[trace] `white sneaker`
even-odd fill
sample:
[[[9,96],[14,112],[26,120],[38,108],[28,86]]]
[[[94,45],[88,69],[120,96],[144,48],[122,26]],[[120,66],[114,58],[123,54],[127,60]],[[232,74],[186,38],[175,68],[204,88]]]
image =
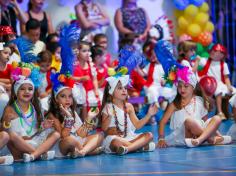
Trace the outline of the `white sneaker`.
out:
[[[128,153],[128,151],[127,147],[121,146],[117,149],[116,153],[119,155],[124,155]]]
[[[14,160],[13,156],[7,155],[9,156],[2,156],[0,157],[5,159],[4,162],[5,163],[0,164],[1,165],[11,165],[14,161]]]
[[[40,159],[43,160],[50,160],[54,159],[55,155],[55,151],[49,151],[45,153],[40,156]]]
[[[26,163],[30,162],[35,160],[33,155],[26,153],[24,153],[23,156],[23,161]]]
[[[148,148],[146,151],[150,151],[150,152],[155,150],[156,146],[156,145],[152,140],[150,143],[149,141]]]

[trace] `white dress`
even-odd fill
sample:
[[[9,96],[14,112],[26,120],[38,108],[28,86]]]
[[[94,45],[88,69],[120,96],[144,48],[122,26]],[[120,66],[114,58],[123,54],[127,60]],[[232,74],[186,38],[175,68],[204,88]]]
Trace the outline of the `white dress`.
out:
[[[33,126],[27,124],[23,118],[19,117],[18,117],[15,119],[11,120],[11,126],[10,131],[15,133],[22,137],[25,136],[30,137],[34,135],[34,137],[30,140],[26,140],[26,142],[30,144],[34,147],[36,148],[40,146],[47,138],[49,134],[53,132],[53,130],[52,128],[46,129],[41,132],[37,134],[36,134],[38,131],[36,120],[37,119],[33,119],[32,116],[26,119],[28,120],[26,121],[34,123],[33,124]]]
[[[165,138],[166,141],[169,146],[180,146],[185,145],[185,128],[184,123],[187,118],[191,118],[195,120],[198,124],[204,128],[205,128],[208,123],[209,123],[210,119],[209,119],[205,122],[201,119],[208,114],[208,112],[206,108],[204,106],[203,100],[201,97],[197,96],[194,96],[191,101],[188,105],[181,109],[177,111],[175,111],[171,118],[170,125],[171,130],[173,130],[172,133]]]
[[[230,93],[226,85],[226,84],[223,83],[221,79],[221,69],[220,62],[218,61],[212,61],[210,65],[209,69],[207,73],[208,76],[212,76],[216,79],[217,83],[217,87],[215,92],[214,95],[216,96],[220,94],[221,92],[223,97],[224,96],[228,94],[230,94]],[[224,63],[224,71],[223,75],[229,75],[230,73],[228,67],[226,63]],[[200,65],[205,65],[207,61],[207,60],[203,59],[200,61]],[[236,90],[233,86],[233,94],[235,94],[236,92]]]
[[[135,129],[136,130],[130,119],[128,113],[127,116],[127,136],[122,138],[128,140],[126,141],[130,141],[138,137],[141,133],[140,132],[139,134],[135,133]],[[109,103],[104,108],[102,112],[110,117],[111,117],[111,121],[109,125],[109,129],[111,127],[116,127],[115,123],[115,119],[112,105],[113,104]],[[114,106],[116,113],[117,116],[119,129],[123,132],[125,128],[124,127],[125,122],[124,119],[124,111],[115,105]],[[105,148],[105,152],[108,153],[113,153],[110,148],[111,141],[117,138],[121,138],[118,135],[107,135],[103,142],[103,147]]]
[[[0,85],[0,120],[1,120],[4,110],[9,100],[9,96],[5,90],[5,88],[4,87]]]
[[[177,93],[177,91],[175,85],[174,85],[171,87],[166,87],[161,85],[161,83],[163,79],[165,73],[164,72],[163,68],[161,64],[155,64],[154,70],[153,73],[153,83],[148,87],[146,87],[144,88],[146,96],[147,96],[148,102],[150,104],[155,103],[153,102],[158,102],[158,98],[161,97],[163,97],[170,102],[172,102],[175,97]],[[149,63],[143,70],[144,73],[147,74],[148,74],[149,69],[150,65]]]

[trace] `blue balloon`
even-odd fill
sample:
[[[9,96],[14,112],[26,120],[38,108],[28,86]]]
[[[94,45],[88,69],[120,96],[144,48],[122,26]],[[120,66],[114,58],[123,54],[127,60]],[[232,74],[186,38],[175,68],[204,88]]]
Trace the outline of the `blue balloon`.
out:
[[[206,0],[189,0],[189,3],[194,5],[197,6],[201,6],[205,1]]]
[[[189,4],[189,0],[174,0],[175,7],[179,10],[184,10]]]

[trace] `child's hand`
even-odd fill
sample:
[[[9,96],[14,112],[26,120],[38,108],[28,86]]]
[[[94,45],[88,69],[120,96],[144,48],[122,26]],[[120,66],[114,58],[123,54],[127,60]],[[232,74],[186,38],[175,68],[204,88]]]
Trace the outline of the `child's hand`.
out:
[[[88,120],[92,120],[93,119],[97,116],[99,112],[99,108],[95,107],[96,108],[91,108],[88,113]]]
[[[152,116],[156,114],[158,110],[158,107],[156,103],[152,104],[151,104],[148,110],[148,113],[147,114],[151,116]]]
[[[42,122],[41,126],[42,124],[43,129],[47,129],[53,127],[54,123],[54,121],[52,120],[46,119]]]
[[[227,86],[228,89],[231,94],[233,91],[233,87],[231,86]]]
[[[168,146],[165,140],[163,139],[162,139],[158,141],[157,146],[159,148],[164,148],[168,147]]]
[[[68,117],[72,117],[72,114],[68,111],[70,110],[65,109],[61,103],[60,107],[59,107],[62,114],[64,116]]]

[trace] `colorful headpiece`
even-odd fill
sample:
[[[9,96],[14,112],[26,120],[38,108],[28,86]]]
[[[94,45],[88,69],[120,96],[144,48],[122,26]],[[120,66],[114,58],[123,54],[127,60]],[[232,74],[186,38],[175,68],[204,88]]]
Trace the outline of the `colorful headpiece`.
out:
[[[145,56],[142,54],[137,50],[136,50],[134,46],[126,45],[120,50],[119,57],[119,63],[117,69],[121,68],[122,67],[127,67],[128,69],[128,73],[130,74],[135,67],[139,66],[144,64],[146,60]]]
[[[29,63],[36,62],[39,58],[33,53],[34,45],[30,40],[24,37],[18,37],[18,38],[12,41],[12,43],[16,44],[19,52],[20,53],[21,61],[24,62]]]
[[[191,84],[195,89],[197,82],[197,80],[195,74],[187,67],[185,67],[178,63],[175,58],[171,51],[173,50],[172,46],[169,42],[164,40],[159,40],[161,41],[158,41],[154,49],[155,53],[157,56],[164,70],[165,74],[164,78],[166,82],[166,86],[168,87],[172,87],[173,84],[177,84],[179,80],[180,81],[184,81],[183,82]]]
[[[21,63],[14,62],[12,63],[13,69],[11,75],[12,78],[15,82],[14,87],[14,91],[16,95],[18,90],[22,84],[27,83],[31,84],[34,88],[38,88],[41,84],[42,82],[42,78],[43,78],[41,74],[40,73],[40,68],[34,65],[33,64],[20,62]]]
[[[60,40],[61,52],[62,64],[61,68],[60,73],[54,74],[51,75],[51,79],[53,83],[53,89],[55,98],[58,94],[60,92],[66,88],[73,88],[74,84],[74,82],[71,78],[71,76],[73,72],[73,65],[75,57],[73,51],[71,47],[72,44],[79,41],[81,29],[75,24],[71,24],[71,25],[63,27],[60,34]]]
[[[227,55],[227,50],[223,45],[219,44],[215,44],[215,46],[214,44],[210,51],[219,51],[224,54],[225,58]]]
[[[13,35],[17,34],[15,33],[13,28],[10,26],[4,26],[0,25],[0,36],[7,35],[15,34]]]
[[[128,85],[130,80],[129,77],[129,75],[126,75],[128,71],[129,70],[125,67],[121,67],[118,72],[114,72],[114,74],[112,75],[109,76],[111,77],[106,78],[106,80],[108,83],[110,87],[109,92],[110,95],[112,95],[119,81],[120,81],[123,87]]]
[[[174,37],[173,31],[172,33],[173,26],[172,21],[167,18],[168,17],[164,15],[160,17],[155,21],[155,25],[152,26],[149,32],[150,37],[155,37],[157,41],[160,40],[169,40],[173,42],[174,38],[173,35]]]

